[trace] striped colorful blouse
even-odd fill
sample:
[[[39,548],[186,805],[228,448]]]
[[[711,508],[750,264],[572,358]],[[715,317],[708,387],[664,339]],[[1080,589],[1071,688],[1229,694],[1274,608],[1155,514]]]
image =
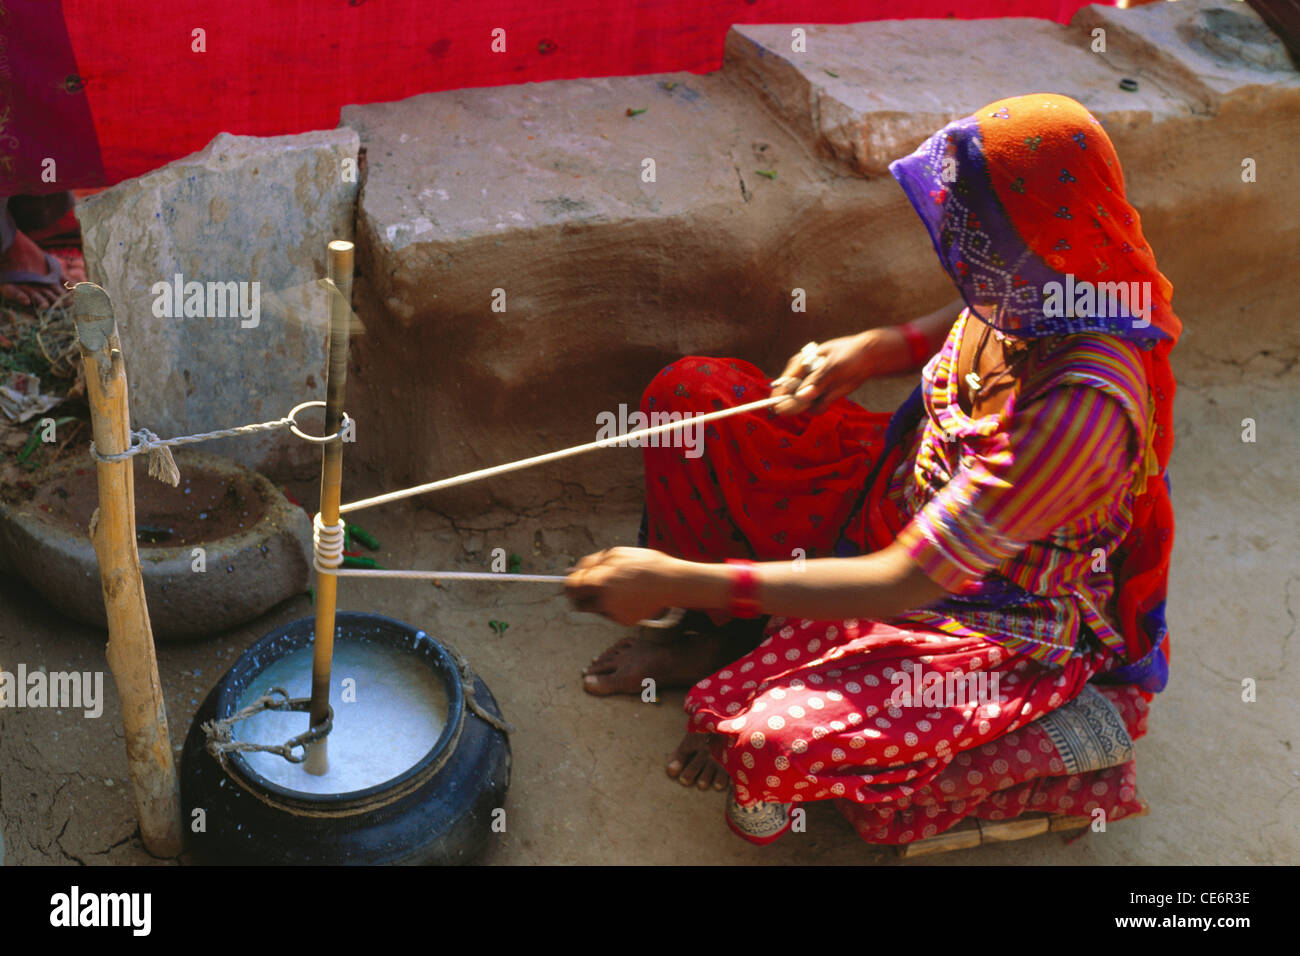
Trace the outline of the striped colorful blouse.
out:
[[[1061,662],[1077,649],[1086,629],[1108,646],[1122,652],[1124,644],[1108,609],[1114,590],[1107,562],[1129,529],[1135,484],[1146,476],[1149,406],[1146,383],[1136,347],[1116,337],[1091,333],[1070,335],[1048,343],[1016,394],[1000,413],[976,419],[961,410],[954,369],[968,313],[962,312],[943,347],[923,370],[923,395],[927,416],[890,485],[889,496],[910,520],[898,539],[927,574],[953,594],[950,598],[899,617],[957,635],[978,636],[1049,663]]]

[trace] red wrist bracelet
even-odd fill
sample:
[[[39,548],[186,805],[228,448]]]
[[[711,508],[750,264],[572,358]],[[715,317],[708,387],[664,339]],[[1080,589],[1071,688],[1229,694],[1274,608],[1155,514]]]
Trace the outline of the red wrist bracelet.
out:
[[[933,353],[928,338],[909,322],[898,326],[910,349],[911,359],[914,366],[920,366],[925,364]]]
[[[734,568],[732,587],[728,612],[735,618],[753,618],[759,616],[760,610],[757,594],[758,580],[751,561],[743,559],[727,559],[726,563]]]

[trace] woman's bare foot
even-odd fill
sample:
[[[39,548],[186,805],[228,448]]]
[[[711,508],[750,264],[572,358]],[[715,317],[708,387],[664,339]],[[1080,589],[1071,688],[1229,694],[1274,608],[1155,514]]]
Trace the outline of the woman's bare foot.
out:
[[[85,279],[84,267],[79,263],[63,263],[63,284],[50,284],[19,282],[0,284],[0,297],[27,306],[38,308],[47,308],[55,304],[68,290],[64,284],[70,286]],[[38,275],[50,275],[50,267],[44,251],[20,230],[15,236],[13,243],[0,259],[0,273],[32,273]]]
[[[715,624],[707,613],[689,609],[680,622],[669,630],[642,629],[638,638],[627,638],[609,647],[584,669],[583,690],[598,696],[622,693],[642,694],[644,678],[653,678],[656,689],[687,688],[753,650],[761,642],[766,618],[734,619],[722,625]]]
[[[684,786],[695,786],[701,790],[724,790],[729,784],[729,774],[713,757],[710,751],[710,743],[719,735],[687,733],[681,741],[666,767],[667,776],[675,779]]]
[[[642,636],[621,640],[605,650],[584,669],[583,688],[589,693],[600,696],[623,693],[642,694],[644,678],[653,678],[657,689],[682,688],[690,686],[734,660],[726,651],[727,639],[720,633],[699,633],[674,630],[663,636],[655,635],[643,628]]]

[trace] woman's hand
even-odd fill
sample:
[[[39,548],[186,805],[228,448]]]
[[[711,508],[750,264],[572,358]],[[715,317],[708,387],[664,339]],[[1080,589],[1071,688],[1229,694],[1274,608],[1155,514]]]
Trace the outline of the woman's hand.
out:
[[[773,406],[780,415],[795,415],[805,411],[819,413],[835,401],[849,394],[869,378],[908,371],[916,367],[908,339],[898,326],[886,326],[819,344],[811,343],[789,361],[781,376],[772,383],[774,395],[790,395],[789,400]],[[955,320],[965,305],[960,298],[909,323],[928,340],[931,355],[941,347]]]
[[[566,593],[576,609],[600,614],[624,625],[633,625],[640,621],[658,616],[664,608],[685,605],[685,571],[691,565],[657,551],[641,548],[617,547],[586,556],[579,560],[565,582]]]
[[[790,395],[789,400],[773,406],[778,415],[795,415],[807,411],[819,413],[840,398],[852,392],[873,375],[886,374],[906,367],[910,354],[906,341],[895,327],[887,327],[827,341],[805,349],[791,358],[780,376],[773,384],[773,395]]]

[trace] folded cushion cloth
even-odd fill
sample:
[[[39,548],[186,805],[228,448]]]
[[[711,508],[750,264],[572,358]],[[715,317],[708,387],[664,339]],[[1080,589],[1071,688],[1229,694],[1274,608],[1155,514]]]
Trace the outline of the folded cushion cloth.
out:
[[[935,781],[917,789],[914,795],[893,805],[864,805],[841,800],[836,803],[863,839],[873,843],[902,844],[944,833],[968,817],[990,820],[1005,820],[1036,812],[1091,817],[1100,809],[1108,823],[1140,812],[1143,807],[1136,794],[1136,765],[1133,741],[1145,735],[1151,695],[1132,685],[1089,686],[1075,701],[995,741],[958,755]]]

